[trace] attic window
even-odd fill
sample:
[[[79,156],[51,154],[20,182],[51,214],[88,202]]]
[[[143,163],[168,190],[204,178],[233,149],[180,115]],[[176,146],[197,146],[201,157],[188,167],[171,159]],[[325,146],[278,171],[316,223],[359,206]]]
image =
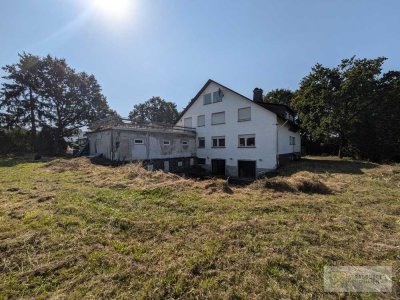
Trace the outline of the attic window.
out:
[[[222,97],[223,95],[222,91],[218,90],[219,91],[213,92],[213,103],[220,102],[222,101]]]
[[[208,93],[203,96],[203,101],[204,105],[211,104],[212,102],[212,97],[211,93]]]

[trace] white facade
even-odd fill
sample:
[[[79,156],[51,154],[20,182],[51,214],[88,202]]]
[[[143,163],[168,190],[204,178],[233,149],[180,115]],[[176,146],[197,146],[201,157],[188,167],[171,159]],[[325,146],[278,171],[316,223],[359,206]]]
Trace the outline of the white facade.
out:
[[[204,162],[207,169],[212,170],[212,160],[225,160],[225,174],[229,176],[239,176],[239,161],[251,161],[256,167],[256,176],[277,168],[279,155],[300,152],[300,134],[289,130],[290,126],[282,121],[277,114],[263,107],[249,99],[215,82],[210,80],[203,90],[192,102],[178,121],[176,125],[183,126],[191,125],[197,131],[197,158]],[[199,140],[204,138],[204,148]],[[255,137],[255,146],[253,142],[252,137]],[[293,136],[296,144],[292,145],[293,141]],[[249,137],[251,140],[242,140]],[[218,140],[213,143],[213,138]],[[221,99],[218,95],[223,95]],[[221,141],[224,137],[225,141]]]

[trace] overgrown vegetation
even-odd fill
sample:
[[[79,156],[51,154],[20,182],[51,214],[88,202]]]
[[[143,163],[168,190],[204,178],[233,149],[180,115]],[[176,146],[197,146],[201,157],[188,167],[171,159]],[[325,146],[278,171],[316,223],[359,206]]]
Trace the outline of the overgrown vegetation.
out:
[[[336,299],[340,297],[363,299],[396,299],[399,295],[398,287],[393,294],[336,294],[323,292],[322,278],[324,265],[392,265],[395,273],[399,275],[400,205],[400,167],[329,158],[308,158],[281,169],[276,177],[262,179],[246,187],[229,186],[223,179],[198,181],[160,172],[148,172],[138,165],[127,165],[115,168],[93,165],[86,158],[38,162],[28,159],[5,158],[0,161],[0,298],[66,298],[70,299],[93,298],[161,299],[169,298],[256,299],[296,299],[303,298]],[[399,277],[395,276],[395,286],[399,286]]]

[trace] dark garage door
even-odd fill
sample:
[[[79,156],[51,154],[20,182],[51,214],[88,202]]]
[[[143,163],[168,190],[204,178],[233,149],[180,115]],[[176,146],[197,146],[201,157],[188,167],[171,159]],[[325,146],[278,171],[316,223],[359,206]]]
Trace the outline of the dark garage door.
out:
[[[212,173],[215,175],[220,175],[225,176],[225,160],[219,159],[212,159],[211,164],[212,162]]]
[[[256,161],[238,161],[238,173],[239,177],[244,178],[255,178],[256,176]]]

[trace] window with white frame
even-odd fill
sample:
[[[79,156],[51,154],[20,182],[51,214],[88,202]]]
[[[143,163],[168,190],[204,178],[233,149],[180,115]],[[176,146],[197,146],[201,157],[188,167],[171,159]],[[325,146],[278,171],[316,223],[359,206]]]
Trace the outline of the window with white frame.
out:
[[[211,124],[213,125],[224,124],[225,122],[225,112],[220,112],[216,113],[212,113],[211,120]]]
[[[205,115],[199,115],[197,118],[197,126],[200,127],[205,126]]]
[[[188,127],[191,128],[192,126],[192,117],[186,117],[188,118],[184,118],[184,127]]]
[[[198,148],[205,148],[205,138],[203,137],[199,137],[198,140]]]
[[[289,145],[295,145],[295,137],[294,136],[290,136],[289,139]]]
[[[219,91],[213,92],[213,103],[221,102],[222,100],[222,91],[218,90]]]
[[[206,93],[208,94],[204,94],[203,97],[203,101],[204,105],[211,104],[212,102],[212,94],[210,93]]]
[[[164,146],[170,146],[171,145],[171,141],[169,140],[164,140],[163,143]]]
[[[136,145],[140,145],[144,144],[144,140],[142,139],[134,139],[134,144]]]
[[[251,107],[247,107],[243,108],[239,108],[238,111],[238,121],[240,122],[247,121],[251,120]]]
[[[225,137],[223,136],[215,136],[217,137],[212,137],[212,147],[215,148],[221,148],[225,147]]]
[[[238,138],[238,147],[255,147],[255,135],[253,134],[246,134],[244,135],[239,135]]]

